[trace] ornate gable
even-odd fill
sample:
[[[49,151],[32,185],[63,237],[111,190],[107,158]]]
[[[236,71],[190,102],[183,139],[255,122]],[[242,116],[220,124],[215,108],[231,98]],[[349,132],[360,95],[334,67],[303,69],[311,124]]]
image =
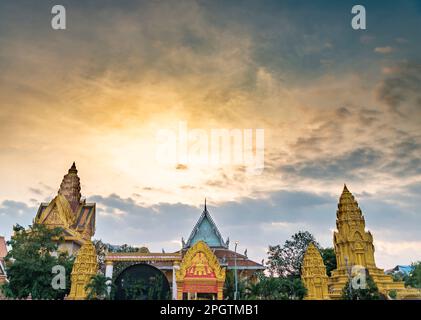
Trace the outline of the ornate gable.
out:
[[[189,248],[199,241],[204,241],[209,247],[218,248],[228,248],[228,241],[225,243],[215,223],[207,210],[206,200],[204,210],[201,215],[198,221],[192,231],[186,244],[183,241],[183,249]]]
[[[74,215],[66,198],[61,195],[57,195],[49,204],[44,210],[41,210],[42,204],[38,212],[42,211],[35,221],[37,223],[43,224],[55,227],[62,227],[66,228],[73,224],[74,219]]]
[[[177,299],[181,300],[183,297],[183,293],[211,293],[216,294],[218,300],[222,300],[223,296],[223,287],[225,280],[226,273],[225,269],[221,267],[216,256],[204,241],[199,241],[188,249],[184,256],[179,269],[176,271],[177,295]]]

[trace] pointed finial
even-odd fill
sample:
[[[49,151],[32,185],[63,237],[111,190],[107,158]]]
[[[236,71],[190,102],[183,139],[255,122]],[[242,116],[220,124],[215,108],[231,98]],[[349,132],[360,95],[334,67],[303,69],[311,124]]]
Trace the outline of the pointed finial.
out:
[[[70,169],[69,168],[69,173],[77,173],[78,172],[76,166],[75,162],[73,162],[73,163]]]
[[[345,183],[344,186],[343,192],[349,192],[348,188],[347,187]]]
[[[207,200],[205,197],[204,210],[206,213],[207,211]]]

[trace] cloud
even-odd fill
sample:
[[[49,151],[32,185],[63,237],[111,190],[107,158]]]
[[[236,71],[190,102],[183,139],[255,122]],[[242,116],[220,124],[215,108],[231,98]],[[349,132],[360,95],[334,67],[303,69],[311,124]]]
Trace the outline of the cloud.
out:
[[[365,148],[362,147],[340,155],[316,158],[309,161],[304,161],[289,165],[284,165],[279,168],[279,171],[287,175],[295,175],[298,177],[303,177],[327,180],[331,179],[356,180],[363,179],[367,171],[378,166],[382,158],[382,152],[378,150],[369,147]]]
[[[377,89],[377,96],[379,100],[389,106],[394,111],[403,116],[408,115],[412,116],[412,112],[416,112],[418,116],[421,112],[421,64],[414,62],[407,62],[394,67],[393,69],[390,69],[389,76],[380,83]],[[410,104],[405,108],[404,103]]]
[[[35,216],[37,208],[34,206],[30,206],[23,202],[11,200],[5,200],[0,203],[0,234],[10,239],[13,229],[13,225],[18,224],[23,226],[27,226],[32,223],[32,220]]]
[[[29,191],[33,192],[32,193],[37,195],[40,196],[43,194],[42,190],[41,190],[37,188],[29,188]]]
[[[223,237],[240,241],[242,249],[249,248],[249,256],[257,261],[266,258],[264,251],[257,248],[266,248],[270,244],[281,244],[295,232],[302,230],[307,230],[313,233],[323,246],[332,246],[332,231],[335,227],[336,211],[340,191],[335,195],[298,191],[279,190],[271,193],[260,199],[244,198],[239,201],[222,202],[215,206],[208,204],[208,208]],[[145,243],[153,250],[177,250],[178,246],[172,239],[187,238],[200,215],[203,208],[179,204],[160,203],[152,206],[140,205],[130,198],[123,199],[117,195],[111,195],[107,197],[98,196],[92,197],[103,210],[111,213],[117,209],[127,213],[122,220],[111,215],[101,216],[97,219],[97,232],[96,237],[112,243]],[[379,241],[379,250],[376,254],[378,265],[391,267],[399,263],[421,258],[414,250],[386,250],[384,244],[386,240],[392,248],[397,248],[400,243],[418,243],[421,239],[417,228],[421,223],[421,215],[411,213],[406,204],[391,201],[389,193],[377,193],[366,196],[367,192],[358,192],[360,196],[360,204],[366,219],[366,228],[373,231],[375,246]],[[415,193],[411,199],[417,198]],[[406,230],[404,235],[401,230]]]
[[[388,54],[394,51],[394,48],[393,48],[389,46],[384,46],[386,47],[377,47],[373,50],[377,53],[384,54]]]

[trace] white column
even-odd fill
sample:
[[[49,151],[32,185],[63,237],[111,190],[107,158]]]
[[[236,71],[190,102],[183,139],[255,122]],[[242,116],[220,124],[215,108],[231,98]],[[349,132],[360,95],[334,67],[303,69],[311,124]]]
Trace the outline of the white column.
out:
[[[105,277],[108,278],[112,279],[113,273],[113,262],[111,261],[106,261]],[[111,285],[112,281],[110,280],[108,280],[107,283],[108,287],[107,291],[109,296],[111,292]]]
[[[177,265],[173,265],[172,283],[172,296],[173,300],[177,300],[177,290],[176,275],[176,271],[179,270],[179,266]]]

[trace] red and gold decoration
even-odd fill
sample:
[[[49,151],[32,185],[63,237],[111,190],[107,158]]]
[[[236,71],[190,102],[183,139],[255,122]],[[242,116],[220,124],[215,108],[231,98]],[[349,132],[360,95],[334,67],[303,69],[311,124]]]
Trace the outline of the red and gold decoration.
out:
[[[200,293],[215,293],[218,300],[223,300],[223,287],[225,280],[226,273],[224,268],[221,268],[217,258],[208,246],[204,241],[199,241],[191,247],[190,247],[184,256],[179,269],[176,273],[177,291],[177,299],[182,301],[184,293],[191,293],[195,294]]]

